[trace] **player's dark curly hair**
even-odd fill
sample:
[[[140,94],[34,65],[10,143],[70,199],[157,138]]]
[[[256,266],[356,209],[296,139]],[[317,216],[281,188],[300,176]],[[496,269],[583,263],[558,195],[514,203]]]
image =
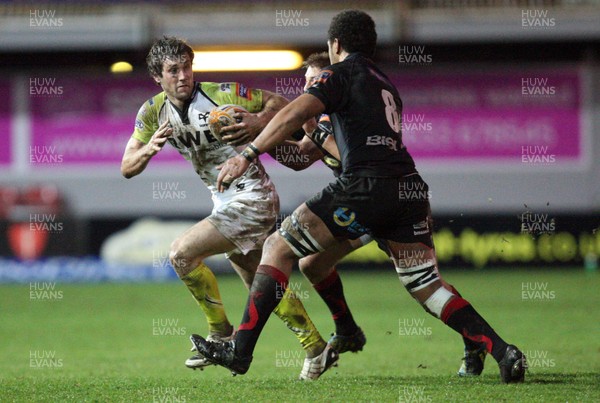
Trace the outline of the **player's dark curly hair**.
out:
[[[309,55],[303,63],[303,67],[307,69],[310,67],[314,67],[319,69],[323,69],[331,64],[329,57],[328,52],[317,52]]]
[[[374,20],[366,13],[360,10],[345,10],[337,14],[332,20],[328,32],[328,40],[333,41],[336,37],[343,48],[347,53],[359,52],[368,57],[372,57],[375,51],[377,36]]]
[[[185,55],[192,63],[194,58],[194,53],[191,47],[187,44],[185,40],[175,37],[171,37],[163,36],[163,38],[157,39],[153,44],[146,58],[146,60],[148,71],[151,76],[162,76],[163,62],[167,59],[175,60]]]

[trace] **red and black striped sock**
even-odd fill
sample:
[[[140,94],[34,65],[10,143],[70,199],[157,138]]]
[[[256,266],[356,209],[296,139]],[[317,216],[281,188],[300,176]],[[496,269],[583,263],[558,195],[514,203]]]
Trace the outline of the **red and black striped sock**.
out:
[[[466,337],[462,336],[463,342],[465,346],[466,349],[470,351],[475,350],[480,348],[480,345],[478,344]],[[453,285],[449,285],[453,294],[457,296],[462,298],[461,294],[458,291]]]
[[[274,267],[266,265],[259,265],[252,284],[243,317],[235,338],[236,342],[236,355],[241,358],[251,357],[259,336],[271,313],[277,306],[283,297],[288,283],[288,277],[282,272]]]
[[[441,320],[450,327],[466,338],[480,346],[484,346],[491,355],[499,362],[504,356],[507,344],[475,310],[469,302],[460,297],[454,298],[445,306],[441,316]]]
[[[348,335],[355,333],[358,327],[347,305],[344,294],[341,280],[335,268],[329,276],[317,284],[314,284],[314,288],[325,302],[331,312],[335,325],[337,334]]]

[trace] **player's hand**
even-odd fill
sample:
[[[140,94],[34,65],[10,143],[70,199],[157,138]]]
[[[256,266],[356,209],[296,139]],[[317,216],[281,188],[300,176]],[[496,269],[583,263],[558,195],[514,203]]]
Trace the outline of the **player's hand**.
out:
[[[221,130],[222,140],[229,145],[236,146],[246,144],[254,140],[262,129],[262,124],[260,119],[256,114],[244,112],[238,112],[232,115],[239,123],[232,125],[223,127]]]
[[[170,126],[168,121],[161,124],[157,130],[152,136],[150,140],[147,145],[149,150],[149,155],[152,156],[156,155],[163,147],[168,139],[172,134],[173,130]]]
[[[229,159],[223,164],[217,167],[220,171],[217,180],[217,189],[219,192],[223,192],[228,189],[232,182],[236,179],[242,176],[247,169],[250,163],[247,159],[240,155]]]

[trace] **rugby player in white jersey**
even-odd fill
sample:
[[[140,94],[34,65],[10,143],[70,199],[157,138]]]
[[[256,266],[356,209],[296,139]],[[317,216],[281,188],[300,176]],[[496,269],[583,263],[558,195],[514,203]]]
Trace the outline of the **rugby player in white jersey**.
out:
[[[222,194],[216,190],[217,166],[238,153],[235,145],[241,145],[255,138],[277,111],[287,104],[285,98],[267,91],[249,88],[239,83],[196,82],[192,71],[193,51],[182,39],[164,36],[152,45],[146,60],[151,78],[164,90],[144,103],[137,114],[134,131],[126,146],[121,165],[123,177],[131,178],[143,172],[149,162],[168,142],[187,160],[211,192],[214,206],[210,215],[187,230],[172,243],[169,258],[175,270],[204,312],[208,323],[208,338],[212,340],[227,340],[235,331],[226,315],[214,274],[202,261],[209,256],[224,253],[247,287],[252,283],[261,255],[262,244],[273,228],[279,211],[279,200],[274,185],[258,160]],[[319,370],[326,344],[308,316],[302,304],[290,290],[286,288],[283,300],[275,312],[296,335],[306,353],[305,365],[300,379],[317,379],[323,371]],[[223,143],[216,140],[208,130],[207,117],[213,107],[225,104],[242,105],[249,113],[238,113],[241,122],[223,129]],[[189,368],[201,368],[211,363],[199,355],[195,355],[185,362]]]

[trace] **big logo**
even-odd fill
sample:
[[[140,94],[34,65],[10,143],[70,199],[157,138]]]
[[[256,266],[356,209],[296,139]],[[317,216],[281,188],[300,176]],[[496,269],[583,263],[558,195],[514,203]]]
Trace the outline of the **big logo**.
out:
[[[364,234],[368,230],[356,221],[356,214],[347,207],[338,207],[333,214],[333,220],[338,226],[345,227],[347,231],[353,234]]]

